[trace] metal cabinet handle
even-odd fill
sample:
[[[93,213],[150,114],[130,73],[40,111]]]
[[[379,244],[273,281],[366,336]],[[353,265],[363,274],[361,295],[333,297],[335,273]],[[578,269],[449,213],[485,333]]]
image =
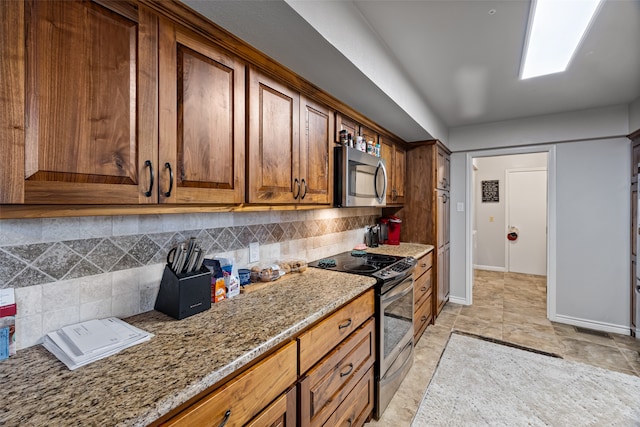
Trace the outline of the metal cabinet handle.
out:
[[[346,372],[342,372],[340,373],[340,377],[344,377],[348,375],[353,371],[353,367],[354,367],[352,363],[350,363],[346,366],[348,366],[348,370]]]
[[[348,424],[348,427],[351,427],[352,426],[352,422],[353,422],[351,417],[347,420]]]
[[[350,317],[346,322],[340,325],[339,324],[339,329],[343,329],[348,327],[352,324],[352,320]]]
[[[448,188],[448,181],[446,177],[444,178],[443,179],[443,186],[444,188]]]
[[[392,194],[392,201],[396,201],[397,197],[397,191],[394,187],[391,192]]]
[[[148,190],[144,193],[146,197],[151,197],[154,184],[154,173],[152,163],[149,159],[145,161],[145,166],[149,168],[150,178],[150,185]]]
[[[427,266],[427,264],[425,263],[423,263],[419,266],[422,268],[426,268]]]
[[[301,197],[301,199],[302,201],[305,197],[307,193],[307,185],[305,180],[304,177],[301,181],[301,182],[304,187],[304,192]]]
[[[171,166],[169,162],[166,162],[164,166],[165,166],[165,169],[169,169],[170,179],[170,183],[168,191],[164,193],[165,198],[166,197],[170,197],[174,182],[174,174]]]
[[[442,199],[443,197],[443,203],[447,203],[448,202],[448,198],[447,194],[443,194]]]
[[[419,290],[422,292],[426,292],[427,288],[425,287],[423,287]]]
[[[298,179],[296,177],[294,180],[294,185],[296,185],[298,190],[296,194],[294,194],[294,199],[298,199],[298,198],[300,194],[300,183]]]
[[[427,317],[423,315],[421,318],[421,322],[425,322],[427,319]]]
[[[226,411],[225,416],[221,423],[220,423],[218,427],[224,427],[227,423],[231,414],[231,410],[230,409]]]

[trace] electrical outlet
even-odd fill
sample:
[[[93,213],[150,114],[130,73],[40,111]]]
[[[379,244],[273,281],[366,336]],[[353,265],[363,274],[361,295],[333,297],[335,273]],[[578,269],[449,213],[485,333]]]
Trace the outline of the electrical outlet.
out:
[[[249,244],[249,262],[258,262],[260,257],[259,250],[259,244],[258,242],[254,242]]]

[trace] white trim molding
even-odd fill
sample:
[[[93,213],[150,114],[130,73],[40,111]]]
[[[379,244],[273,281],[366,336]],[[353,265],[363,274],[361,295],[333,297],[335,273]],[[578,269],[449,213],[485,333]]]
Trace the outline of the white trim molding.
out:
[[[461,298],[452,296],[449,297],[449,302],[462,305],[471,305],[467,303],[465,298]]]
[[[578,318],[570,316],[561,315],[557,315],[553,318],[548,319],[555,322],[556,322],[589,329],[624,335],[630,335],[630,327],[625,325],[618,325],[601,322],[597,322],[590,320]]]
[[[466,152],[465,172],[466,176],[465,191],[465,202],[470,208],[465,211],[465,294],[464,298],[455,298],[456,302],[460,299],[460,304],[471,305],[473,300],[472,294],[473,282],[473,231],[473,159],[480,157],[489,157],[505,155],[539,153],[548,153],[547,160],[547,187],[548,191],[547,216],[548,221],[547,256],[547,318],[556,319],[556,282],[557,278],[556,253],[556,242],[557,236],[556,221],[556,145],[537,145]]]
[[[474,270],[494,271],[497,272],[505,272],[507,271],[505,267],[495,266],[477,265],[473,265]]]

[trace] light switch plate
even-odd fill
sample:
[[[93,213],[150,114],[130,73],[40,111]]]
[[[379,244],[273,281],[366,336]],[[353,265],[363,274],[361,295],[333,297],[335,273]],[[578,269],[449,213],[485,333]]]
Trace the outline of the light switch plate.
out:
[[[457,212],[463,212],[464,210],[464,202],[457,202]]]
[[[259,244],[258,242],[254,242],[249,244],[249,262],[258,262],[260,257],[259,254]]]

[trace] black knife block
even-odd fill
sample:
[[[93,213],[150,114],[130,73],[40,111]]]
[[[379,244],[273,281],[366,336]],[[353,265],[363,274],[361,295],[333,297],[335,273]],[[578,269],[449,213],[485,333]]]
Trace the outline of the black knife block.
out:
[[[200,270],[191,273],[187,273],[176,275],[166,264],[163,274],[158,295],[154,306],[155,310],[162,312],[176,319],[180,320],[190,316],[207,310],[211,308],[211,271],[207,268],[203,266]]]

